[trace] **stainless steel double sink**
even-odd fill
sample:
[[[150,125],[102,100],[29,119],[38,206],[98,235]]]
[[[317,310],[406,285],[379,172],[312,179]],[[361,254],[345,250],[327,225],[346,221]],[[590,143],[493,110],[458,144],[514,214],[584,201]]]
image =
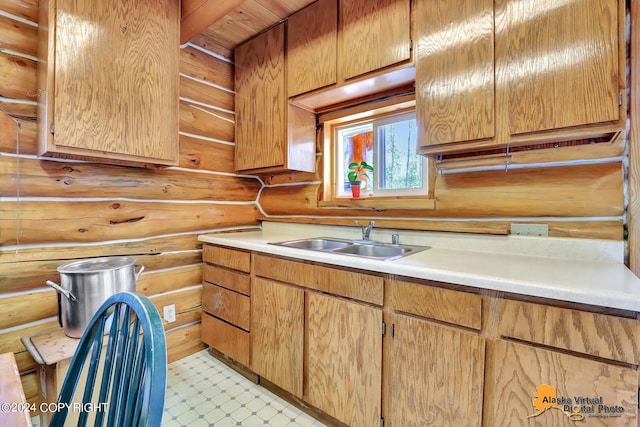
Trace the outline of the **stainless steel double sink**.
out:
[[[345,255],[381,260],[392,260],[428,249],[428,246],[422,246],[398,244],[388,244],[367,240],[349,240],[336,238],[322,237],[312,238],[292,240],[279,242],[272,242],[269,244],[280,246],[301,249]]]

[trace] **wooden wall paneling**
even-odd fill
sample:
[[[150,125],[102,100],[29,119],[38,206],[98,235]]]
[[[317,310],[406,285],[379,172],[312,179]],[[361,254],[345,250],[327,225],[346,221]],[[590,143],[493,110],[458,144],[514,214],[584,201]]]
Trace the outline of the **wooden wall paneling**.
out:
[[[33,22],[37,22],[38,18],[38,0],[4,0],[2,5],[0,9],[11,14],[24,19],[29,20]]]
[[[0,51],[0,73],[3,77],[0,81],[0,95],[7,98],[20,99],[36,100],[37,90],[37,77],[36,79],[37,64],[34,60]]]
[[[578,216],[582,217],[597,216],[621,216],[624,210],[623,201],[623,172],[621,163],[600,164],[533,169],[524,169],[504,171],[487,171],[481,175],[473,173],[464,173],[445,175],[438,178],[435,191],[438,213],[454,217],[474,216]]]
[[[222,175],[193,173],[170,169],[158,170],[84,163],[50,162],[33,159],[2,157],[0,161],[0,196],[42,196],[49,197],[59,195],[70,197],[135,198],[139,199],[245,201],[255,201],[261,186],[257,179]]]
[[[4,112],[11,117],[16,119],[27,120],[35,121],[37,117],[37,105],[33,102],[20,102],[22,101],[12,102],[8,100],[6,101],[0,101],[0,110]]]
[[[566,217],[621,216],[623,212],[622,175],[622,163],[588,165],[502,171],[489,171],[481,173],[463,173],[438,176],[436,183],[436,210],[390,210],[382,212],[360,210],[316,208],[318,184],[280,187],[265,187],[258,202],[268,215],[318,215],[335,216],[354,215],[371,216],[460,218],[513,216],[517,217],[550,216]]]
[[[233,60],[234,54],[233,50],[221,45],[221,44],[214,40],[208,37],[202,33],[200,33],[189,41],[189,44],[195,45],[200,47],[208,51],[227,59],[232,62]]]
[[[22,118],[11,117],[3,112],[0,112],[0,152],[14,153],[19,152],[26,155],[35,155],[37,152],[37,125],[35,121],[29,120]]]
[[[180,76],[180,98],[187,98],[198,102],[216,106],[218,108],[233,112],[235,105],[234,94],[230,90],[233,88],[226,88],[229,90],[224,90],[221,88],[205,84],[196,80],[183,76]]]
[[[175,304],[176,322],[168,323],[163,319],[165,330],[169,330],[181,326],[200,320],[202,303],[202,286],[200,285],[149,297],[160,313],[164,312],[162,307]]]
[[[2,40],[0,43],[0,48],[19,52],[26,54],[26,55],[37,56],[37,27],[5,16],[0,16],[0,34],[2,34]]]
[[[20,262],[58,260],[67,260],[78,258],[104,256],[133,256],[147,254],[159,254],[165,252],[192,251],[201,249],[202,243],[198,241],[198,234],[175,235],[117,242],[111,242],[104,244],[81,245],[73,244],[69,246],[40,246],[36,248],[25,247],[2,252],[0,258],[0,265]]]
[[[234,115],[202,106],[193,105],[187,101],[180,101],[180,132],[211,138],[232,144],[235,140],[235,119]]]
[[[168,356],[167,354],[168,363],[178,360],[186,356],[206,348],[200,339],[201,333],[201,326],[199,323],[185,327],[177,328],[167,331],[166,336]]]
[[[233,64],[220,60],[192,47],[188,47],[180,49],[180,72],[187,75],[225,88],[234,89],[234,73]]]
[[[39,377],[37,372],[32,372],[21,376],[21,380],[26,399],[29,404],[33,404],[37,407],[39,404],[38,387]]]
[[[630,120],[629,143],[629,159],[628,182],[629,195],[628,216],[629,267],[636,275],[640,276],[640,145],[640,28],[640,0],[630,0],[631,25],[630,46],[630,99],[629,108]]]
[[[183,251],[169,254],[151,255],[144,255],[136,256],[137,262],[145,266],[145,272],[169,268],[175,268],[197,264],[201,264],[201,251]]]
[[[58,310],[56,292],[52,291],[36,292],[8,297],[0,297],[0,329],[5,329],[41,320],[50,317],[57,316]]]
[[[33,334],[49,329],[59,327],[57,319],[46,322],[33,325],[29,325],[19,329],[13,329],[8,331],[0,331],[0,353],[11,352],[16,353],[16,358],[17,362],[19,353],[26,351],[21,341],[22,336]],[[24,369],[19,365],[19,370],[24,373]]]
[[[179,135],[180,142],[179,161],[178,166],[185,168],[201,170],[213,170],[218,172],[235,173],[233,165],[234,149],[233,145],[217,143],[217,142],[204,139],[195,138],[184,135]]]
[[[0,291],[5,292],[18,292],[46,288],[45,281],[50,280],[59,283],[60,277],[57,268],[61,265],[73,262],[88,257],[80,255],[76,258],[59,258],[33,261],[13,262],[1,264],[3,273],[0,277]],[[139,263],[145,266],[145,271],[141,277],[141,281],[152,271],[193,265],[201,263],[201,251],[180,251],[159,255],[140,255],[124,253],[98,253],[99,256],[122,255],[132,256]],[[173,289],[177,288],[180,282],[174,282]],[[162,289],[162,284],[157,287]]]
[[[0,290],[7,293],[38,289],[46,287],[45,280],[50,280],[59,283],[60,277],[56,270],[58,266],[73,261],[51,260],[37,261],[11,262],[2,265],[2,275],[0,275]]]
[[[63,242],[92,242],[140,237],[145,237],[226,227],[234,227],[257,224],[258,209],[253,205],[246,205],[207,203],[176,203],[121,201],[110,201],[100,202],[75,200],[70,202],[52,201],[35,201],[3,202],[0,208],[0,245],[6,245]]]
[[[198,285],[202,283],[202,265],[192,265],[173,269],[160,271],[154,271],[141,275],[136,284],[136,291],[145,295],[151,295],[164,293],[178,288]]]

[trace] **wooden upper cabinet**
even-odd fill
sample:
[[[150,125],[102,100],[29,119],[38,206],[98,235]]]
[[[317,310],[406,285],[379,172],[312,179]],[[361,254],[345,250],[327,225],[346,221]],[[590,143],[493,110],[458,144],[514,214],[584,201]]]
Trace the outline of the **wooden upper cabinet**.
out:
[[[381,69],[410,59],[411,47],[410,20],[410,0],[339,0],[339,28],[338,63],[340,80],[347,80],[375,70]]]
[[[420,145],[424,146],[493,138],[495,134],[494,104],[494,55],[493,0],[437,0],[417,0],[415,4],[416,39],[416,80],[417,118],[420,131]]]
[[[290,17],[287,21],[287,47],[288,93],[290,97],[336,83],[337,19],[337,0],[320,0]]]
[[[87,157],[110,163],[147,163],[165,165],[177,165],[178,149],[179,52],[179,32],[180,4],[174,0],[117,0],[112,2],[41,0],[39,22],[39,57],[42,62],[38,68],[39,114],[39,154],[60,157]]]
[[[288,104],[285,76],[285,40],[284,23],[282,23],[237,47],[235,52],[236,128],[235,169],[247,173],[274,173],[292,170],[303,171],[315,171],[315,116],[297,107]]]
[[[516,0],[476,0],[438,1],[416,0],[416,91],[421,153],[431,155],[459,151],[475,151],[510,144],[526,144],[605,137],[610,138],[624,128],[626,115],[625,82],[624,0],[585,0],[539,3]]]
[[[620,60],[624,60],[624,52],[618,48],[625,43],[619,27],[624,27],[624,17],[619,14],[619,0],[581,0],[568,2],[548,2],[544,4],[522,1],[503,1],[496,11],[496,31],[504,36],[496,37],[498,68],[503,71],[499,78],[508,97],[509,133],[513,135],[546,130],[618,121],[620,117],[619,94],[623,87],[624,69],[620,70]]]

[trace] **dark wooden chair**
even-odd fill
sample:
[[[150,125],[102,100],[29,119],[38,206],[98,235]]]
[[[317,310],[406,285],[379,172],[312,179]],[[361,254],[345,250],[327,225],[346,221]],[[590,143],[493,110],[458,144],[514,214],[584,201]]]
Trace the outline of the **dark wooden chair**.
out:
[[[71,424],[65,422],[71,413],[75,411],[73,425],[84,426],[88,423],[92,426],[144,426],[159,427],[162,419],[165,395],[167,368],[166,343],[162,321],[156,308],[147,297],[138,294],[123,292],[111,296],[94,315],[81,338],[66,375],[50,425],[56,427]]]

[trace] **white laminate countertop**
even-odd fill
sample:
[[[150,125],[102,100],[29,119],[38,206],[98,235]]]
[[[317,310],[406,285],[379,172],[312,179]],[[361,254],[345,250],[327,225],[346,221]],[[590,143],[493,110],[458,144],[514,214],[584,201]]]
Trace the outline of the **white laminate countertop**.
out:
[[[305,260],[474,287],[478,288],[640,312],[640,280],[622,263],[624,243],[605,240],[497,236],[373,229],[371,240],[390,242],[392,233],[399,233],[401,243],[430,246],[430,249],[394,260],[386,261],[271,245],[268,243],[304,238],[317,237],[360,238],[360,228],[264,222],[262,231],[199,235],[199,241]]]

